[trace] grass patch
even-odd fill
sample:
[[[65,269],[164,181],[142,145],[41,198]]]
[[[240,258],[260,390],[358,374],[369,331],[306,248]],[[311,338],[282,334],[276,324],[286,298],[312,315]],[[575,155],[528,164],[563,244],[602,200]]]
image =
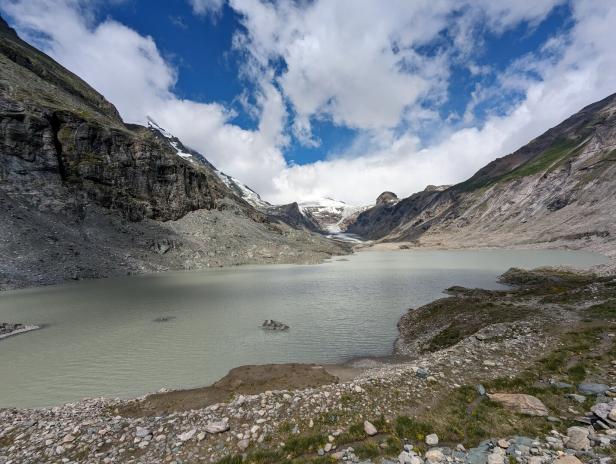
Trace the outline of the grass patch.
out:
[[[316,434],[314,435],[290,437],[286,442],[283,448],[284,454],[289,454],[296,457],[309,452],[318,450],[318,448],[322,446],[328,441],[324,434]]]
[[[225,457],[218,461],[217,460],[217,464],[242,464],[243,461],[242,456],[238,455],[231,455]]]
[[[361,459],[371,459],[376,457],[381,454],[381,450],[378,444],[373,441],[368,441],[354,448],[355,450],[355,454]]]
[[[568,378],[571,382],[575,383],[579,383],[583,381],[586,377],[586,370],[583,364],[579,363],[572,367],[567,370]]]
[[[593,319],[609,319],[616,318],[616,300],[609,300],[609,301],[602,303],[594,305],[590,307],[584,311],[584,315]]]
[[[395,426],[394,430],[397,437],[401,440],[416,440],[422,442],[428,434],[432,433],[432,429],[430,425],[426,424],[408,416],[398,416],[395,421]]]
[[[546,171],[559,162],[571,155],[577,145],[577,141],[567,140],[562,140],[555,143],[552,147],[518,167],[509,173],[499,179],[499,181],[506,181],[520,178]]]

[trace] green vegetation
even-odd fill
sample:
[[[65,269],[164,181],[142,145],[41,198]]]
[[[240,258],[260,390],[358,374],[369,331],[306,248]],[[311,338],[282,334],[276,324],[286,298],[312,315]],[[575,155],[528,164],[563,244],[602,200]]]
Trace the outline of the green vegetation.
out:
[[[299,456],[310,451],[315,451],[320,447],[327,443],[327,437],[322,434],[314,434],[316,435],[298,436],[290,437],[286,442],[283,451],[288,454],[294,456]]]
[[[540,173],[546,171],[562,160],[566,158],[572,154],[578,142],[568,139],[555,142],[552,147],[518,167],[509,173],[501,177],[498,181],[506,181]]]
[[[579,152],[584,146],[578,146],[582,136],[575,140],[567,139],[560,139],[553,142],[551,147],[539,154],[532,157],[527,161],[521,165],[507,172],[503,173],[500,167],[501,174],[493,172],[500,169],[495,165],[489,165],[473,177],[462,183],[458,184],[457,189],[466,192],[483,189],[497,183],[517,179],[553,169],[559,166],[565,161]]]

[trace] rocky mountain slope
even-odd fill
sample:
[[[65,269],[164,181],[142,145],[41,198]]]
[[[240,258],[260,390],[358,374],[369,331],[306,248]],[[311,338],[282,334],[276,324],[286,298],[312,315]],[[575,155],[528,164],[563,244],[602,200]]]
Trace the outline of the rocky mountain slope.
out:
[[[265,262],[315,262],[332,254],[345,253],[345,249],[321,237],[291,228],[277,219],[258,210],[224,182],[216,169],[203,157],[151,122],[150,127],[125,124],[112,104],[83,81],[47,56],[24,42],[0,18],[0,256],[0,288],[58,282],[68,278],[94,277],[170,269],[188,269],[233,264]]]
[[[388,241],[415,241],[421,244],[451,246],[491,246],[537,244],[565,244],[579,248],[590,241],[596,249],[605,249],[616,232],[616,121],[616,94],[585,108],[513,153],[490,163],[465,182],[443,189],[428,188],[396,203],[381,203],[361,214],[348,230],[366,238]]]

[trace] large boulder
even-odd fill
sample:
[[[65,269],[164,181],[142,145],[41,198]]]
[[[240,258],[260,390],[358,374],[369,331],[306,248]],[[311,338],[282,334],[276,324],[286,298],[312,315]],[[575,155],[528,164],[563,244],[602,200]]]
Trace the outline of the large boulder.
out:
[[[487,394],[489,399],[500,404],[504,407],[518,413],[533,416],[548,416],[548,411],[545,405],[537,398],[531,395],[523,394],[499,393],[495,393],[493,394]]]
[[[588,428],[579,426],[575,426],[567,428],[567,433],[568,439],[566,443],[567,448],[570,448],[579,451],[586,451],[590,449],[590,443],[589,436],[590,432]]]

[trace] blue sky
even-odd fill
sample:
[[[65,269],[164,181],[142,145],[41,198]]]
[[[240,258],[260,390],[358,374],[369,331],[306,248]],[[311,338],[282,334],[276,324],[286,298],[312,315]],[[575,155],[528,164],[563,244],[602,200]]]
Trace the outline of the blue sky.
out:
[[[495,157],[506,155],[581,108],[615,91],[616,55],[610,45],[616,38],[616,4],[608,0],[413,0],[335,0],[266,0],[0,0],[0,11],[22,36],[83,78],[115,104],[126,121],[143,123],[148,115],[209,158],[212,163],[276,203],[331,197],[352,203],[370,203],[382,190],[392,190],[403,197],[428,185],[462,181]]]

